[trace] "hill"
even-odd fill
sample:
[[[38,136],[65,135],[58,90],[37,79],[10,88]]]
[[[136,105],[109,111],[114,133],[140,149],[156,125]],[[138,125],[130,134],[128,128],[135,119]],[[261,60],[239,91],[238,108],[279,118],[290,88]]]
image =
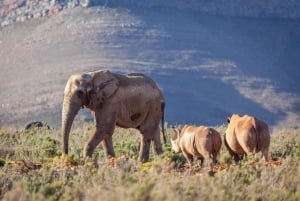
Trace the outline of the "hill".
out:
[[[134,5],[124,6],[116,4],[108,7],[96,6],[88,8],[77,7],[63,10],[49,17],[12,24],[0,29],[0,65],[1,69],[0,102],[0,127],[9,126],[23,127],[26,122],[37,120],[45,121],[54,127],[60,127],[62,97],[65,84],[71,73],[79,73],[96,69],[109,69],[116,72],[125,73],[134,71],[144,73],[152,77],[162,89],[166,98],[166,121],[173,125],[186,123],[216,125],[225,124],[225,118],[232,113],[251,114],[264,120],[273,127],[299,127],[300,117],[300,87],[299,83],[300,45],[300,24],[298,20],[286,19],[231,17],[204,14],[196,10],[173,7],[149,7],[142,5]],[[83,111],[79,117],[87,119],[91,118],[87,111]]]

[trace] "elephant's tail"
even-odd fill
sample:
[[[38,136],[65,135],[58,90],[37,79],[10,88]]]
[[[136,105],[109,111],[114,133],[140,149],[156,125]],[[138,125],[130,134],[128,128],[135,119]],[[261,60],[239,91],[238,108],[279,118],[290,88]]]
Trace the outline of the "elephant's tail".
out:
[[[165,111],[165,104],[164,100],[161,104],[162,117],[161,122],[162,126],[162,130],[163,136],[164,144],[166,144],[166,140],[165,129],[164,125],[165,125],[164,115]]]

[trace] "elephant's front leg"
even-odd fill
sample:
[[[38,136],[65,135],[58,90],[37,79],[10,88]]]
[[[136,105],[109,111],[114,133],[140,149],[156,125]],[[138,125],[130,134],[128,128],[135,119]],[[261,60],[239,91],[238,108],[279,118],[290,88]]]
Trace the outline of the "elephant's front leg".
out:
[[[104,135],[102,134],[100,129],[99,128],[97,129],[96,127],[96,130],[93,135],[89,140],[87,144],[85,145],[84,154],[84,158],[89,157],[91,157],[93,153],[93,152],[96,147],[101,141],[102,140],[104,139]],[[95,112],[91,112],[94,119],[94,121],[95,125],[97,125],[96,114]]]
[[[114,149],[113,151],[112,135],[114,131],[115,127],[115,113],[114,113],[109,110],[102,110],[99,112],[95,112],[94,115],[96,127],[96,130],[94,134],[90,139],[86,145],[85,152],[85,157],[91,157],[96,146],[102,141],[103,141],[102,145],[103,145],[104,150],[107,155],[115,156]]]
[[[143,134],[142,133],[141,138],[140,150],[139,157],[139,161],[143,162],[147,162],[149,159],[149,152],[150,148],[151,138],[148,137],[150,136],[146,136]]]
[[[103,140],[105,136],[104,133],[99,130],[96,130],[94,134],[89,140],[85,147],[84,154],[85,159],[87,157],[91,157],[94,151],[94,150],[99,143]]]
[[[109,136],[103,140],[102,143],[103,148],[105,153],[108,158],[113,157],[115,157],[115,154],[113,146],[112,137],[113,136]]]

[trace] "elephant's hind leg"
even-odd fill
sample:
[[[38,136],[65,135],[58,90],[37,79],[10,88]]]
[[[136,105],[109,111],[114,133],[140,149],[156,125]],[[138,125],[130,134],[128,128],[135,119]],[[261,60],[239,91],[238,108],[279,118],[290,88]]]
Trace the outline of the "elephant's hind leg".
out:
[[[103,140],[102,143],[103,148],[105,153],[108,158],[113,157],[115,157],[115,154],[113,146],[112,137],[113,136],[109,136]]]
[[[142,134],[141,137],[140,151],[139,154],[139,161],[143,162],[147,162],[149,159],[149,152],[150,148],[151,138],[149,138],[149,136]]]
[[[139,128],[140,131],[142,135],[141,140],[140,156],[139,157],[142,162],[145,162],[149,160],[149,152],[151,141],[155,142],[154,143],[154,150],[155,154],[160,154],[164,151],[162,151],[162,147],[160,139],[159,122],[159,118],[156,117],[155,114],[153,114],[149,113],[145,121],[143,123]]]
[[[154,133],[153,142],[154,153],[158,155],[163,153],[162,146],[160,138],[160,131],[159,127],[157,127]]]

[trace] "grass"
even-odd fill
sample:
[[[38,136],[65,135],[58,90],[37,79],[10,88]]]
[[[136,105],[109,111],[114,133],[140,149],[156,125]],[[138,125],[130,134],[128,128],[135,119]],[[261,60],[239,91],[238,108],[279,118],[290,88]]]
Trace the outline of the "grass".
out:
[[[104,153],[101,146],[97,147],[92,159],[84,165],[80,165],[83,155],[83,146],[91,134],[93,127],[91,123],[77,122],[70,136],[70,152],[69,157],[61,156],[61,138],[59,130],[36,129],[25,131],[15,131],[0,129],[0,200],[20,200],[24,201],[35,200],[75,200],[142,201],[163,200],[167,201],[210,200],[249,200],[253,201],[266,200],[300,200],[300,171],[299,167],[300,149],[300,129],[289,129],[276,131],[271,135],[270,156],[273,162],[265,165],[260,158],[260,153],[249,157],[235,166],[223,144],[219,158],[219,162],[225,169],[214,174],[214,176],[209,175],[206,168],[195,167],[194,171],[187,169],[184,157],[180,154],[171,154],[169,144],[164,145],[164,154],[158,157],[151,155],[151,161],[141,165],[137,160],[139,145],[139,133],[133,129],[121,129],[117,128],[113,137],[117,157],[109,160],[105,158]],[[174,132],[173,128],[167,128],[167,138],[174,137]],[[223,135],[226,129],[224,126],[214,127]]]

